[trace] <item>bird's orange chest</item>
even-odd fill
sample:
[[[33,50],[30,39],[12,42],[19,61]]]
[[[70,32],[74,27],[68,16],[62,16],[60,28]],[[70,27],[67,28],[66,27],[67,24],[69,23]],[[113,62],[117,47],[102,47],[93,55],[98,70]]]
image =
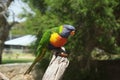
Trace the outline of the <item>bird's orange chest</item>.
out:
[[[67,38],[65,38],[61,37],[58,33],[52,33],[50,38],[50,42],[53,46],[58,47],[64,46],[67,41]]]

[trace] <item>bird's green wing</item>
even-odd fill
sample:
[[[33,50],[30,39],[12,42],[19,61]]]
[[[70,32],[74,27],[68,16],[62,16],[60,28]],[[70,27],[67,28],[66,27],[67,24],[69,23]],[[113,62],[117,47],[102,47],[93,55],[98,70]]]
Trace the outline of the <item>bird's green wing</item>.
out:
[[[42,49],[43,49],[47,48],[47,44],[48,45],[51,33],[50,29],[49,31],[48,29],[43,35],[41,39],[38,44],[36,52],[36,53],[38,57],[41,53]]]

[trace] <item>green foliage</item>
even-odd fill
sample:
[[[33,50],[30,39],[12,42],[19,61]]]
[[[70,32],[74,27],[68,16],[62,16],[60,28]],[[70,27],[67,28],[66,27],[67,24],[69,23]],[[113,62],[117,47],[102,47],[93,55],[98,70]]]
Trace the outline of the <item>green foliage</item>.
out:
[[[30,28],[32,32],[33,30],[34,34],[36,34],[41,31],[42,32],[44,32],[45,29],[47,29],[58,26],[58,24],[60,24],[59,20],[58,20],[57,16],[53,15],[54,14],[50,14],[42,15],[39,11],[35,13],[37,14],[33,17],[29,18],[27,22],[26,21],[25,26],[29,28],[29,30]],[[53,25],[53,23],[54,23],[54,24]]]
[[[30,29],[28,29],[25,25],[24,27],[24,23],[19,23],[21,24],[16,24],[11,30],[12,35],[16,36],[14,35],[20,35],[33,34]]]

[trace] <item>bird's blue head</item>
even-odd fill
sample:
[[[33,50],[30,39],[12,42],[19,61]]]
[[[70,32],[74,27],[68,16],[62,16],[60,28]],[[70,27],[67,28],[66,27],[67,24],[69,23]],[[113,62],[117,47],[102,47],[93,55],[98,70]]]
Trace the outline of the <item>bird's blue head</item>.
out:
[[[62,26],[68,30],[72,31],[76,30],[74,29],[76,28],[70,25],[64,25]]]
[[[74,35],[75,31],[75,27],[74,27],[70,25],[63,25],[62,28],[63,26],[62,32],[60,34],[61,36],[66,38],[70,36],[68,35]]]

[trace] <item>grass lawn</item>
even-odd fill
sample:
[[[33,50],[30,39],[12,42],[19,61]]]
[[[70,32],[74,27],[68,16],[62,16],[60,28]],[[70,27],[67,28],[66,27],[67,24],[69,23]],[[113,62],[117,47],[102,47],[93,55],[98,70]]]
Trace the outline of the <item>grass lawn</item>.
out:
[[[32,62],[34,59],[35,58],[32,54],[28,53],[3,53],[3,64],[12,63],[19,63]]]

